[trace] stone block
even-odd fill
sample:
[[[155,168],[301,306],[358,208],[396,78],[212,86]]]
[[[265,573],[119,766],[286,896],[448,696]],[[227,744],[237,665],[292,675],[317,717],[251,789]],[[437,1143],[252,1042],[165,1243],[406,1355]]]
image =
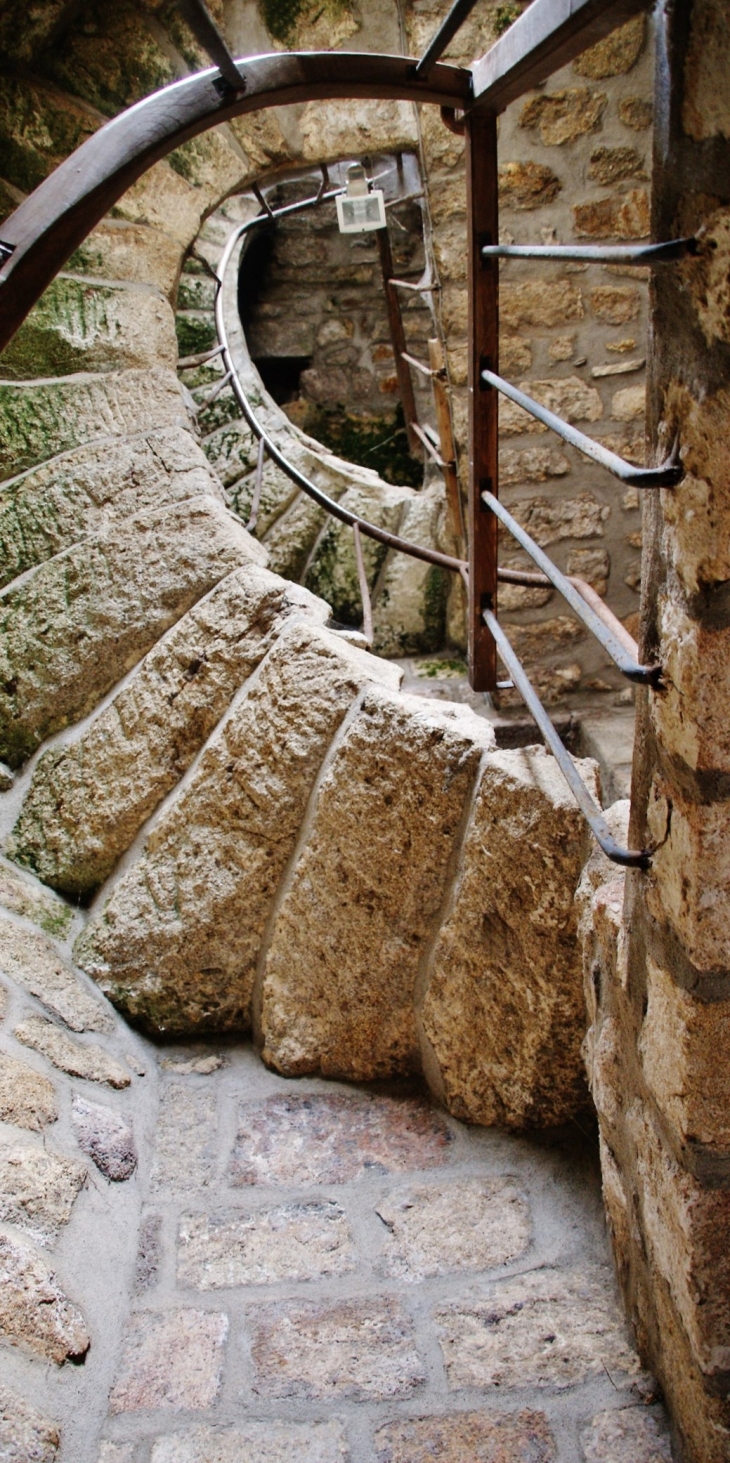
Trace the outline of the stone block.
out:
[[[72,1105],[72,1121],[79,1148],[92,1159],[98,1169],[109,1179],[116,1182],[128,1179],[137,1167],[137,1156],[131,1119],[107,1107],[89,1102],[78,1094],[74,1094]]]
[[[518,331],[526,327],[552,329],[583,318],[585,313],[582,292],[576,284],[559,277],[527,280],[521,283],[505,283],[500,288],[500,325],[502,329]]]
[[[497,1177],[480,1180],[464,1180],[436,1186],[413,1188],[392,1193],[377,1205],[376,1212],[390,1232],[390,1238],[383,1247],[379,1263],[380,1271],[392,1278],[412,1282],[461,1271],[493,1269],[508,1264],[524,1253],[530,1241],[530,1211],[525,1199],[511,1177]]]
[[[40,1131],[48,1124],[57,1120],[58,1112],[55,1090],[49,1079],[25,1063],[0,1052],[0,1120],[34,1131]]]
[[[500,371],[506,375],[517,374],[523,374],[531,369],[533,360],[531,343],[518,336],[500,335]],[[468,376],[467,365],[467,351],[464,347],[463,352],[464,365],[463,374],[460,384],[465,384]],[[449,358],[450,363],[455,352],[449,351]]]
[[[688,616],[679,604],[666,597],[660,601],[660,657],[667,691],[660,697],[652,698],[651,712],[653,722],[664,749],[696,771],[730,772],[730,728],[726,712],[726,697],[730,695],[730,631],[709,629]]]
[[[598,129],[608,101],[607,94],[584,87],[559,90],[552,93],[539,93],[533,96],[523,105],[520,115],[520,124],[522,128],[539,130],[540,140],[545,145],[561,145]]]
[[[299,120],[303,159],[317,163],[322,160],[361,155],[381,150],[389,152],[410,151],[419,145],[414,107],[407,101],[361,99],[355,105],[351,101],[329,100],[306,103]]]
[[[378,654],[397,657],[409,654],[439,649],[444,645],[446,602],[451,575],[432,565],[406,554],[395,552],[387,556],[379,578],[375,603],[373,607],[374,648]],[[406,503],[398,532],[410,542],[440,548],[439,534],[444,512],[444,488],[439,483],[418,493]]]
[[[550,448],[528,448],[524,449],[501,447],[499,455],[499,473],[501,487],[525,483],[546,481],[552,478],[565,476],[570,470],[570,465],[566,457],[560,452]],[[514,513],[514,504],[510,509]]]
[[[264,552],[219,502],[208,496],[140,515],[127,524],[115,524],[45,564],[4,597],[1,623],[4,634],[2,661],[3,690],[0,699],[0,740],[10,765],[23,761],[50,733],[88,713],[98,701],[190,606],[235,568],[248,561],[260,561]]]
[[[497,1463],[555,1463],[557,1456],[555,1442],[546,1416],[542,1412],[525,1409],[519,1412],[488,1410],[403,1419],[380,1426],[375,1433],[377,1463],[431,1463],[435,1458],[441,1463]]]
[[[219,1391],[229,1319],[224,1314],[187,1308],[156,1313],[151,1311],[133,1312],[127,1324],[119,1369],[110,1394],[110,1410],[113,1414],[155,1409],[179,1412],[205,1410],[212,1406]]]
[[[567,573],[581,578],[588,582],[599,594],[604,595],[607,590],[610,571],[610,556],[605,549],[572,548],[569,553],[567,561]]]
[[[709,804],[697,803],[682,796],[675,786],[666,784],[657,775],[652,786],[648,809],[649,837],[660,841],[652,862],[652,878],[647,888],[647,905],[654,917],[661,921],[668,919],[679,937],[691,962],[701,971],[715,971],[727,967],[728,913],[730,890],[730,844],[728,840],[730,809],[725,801]]]
[[[243,507],[239,508],[236,493],[238,479],[255,469],[258,455],[258,441],[244,420],[235,420],[211,431],[203,440],[204,451],[210,465],[236,502],[237,509],[244,518]],[[264,471],[260,509],[260,532],[264,530],[272,516],[276,515],[291,498],[296,490],[289,479],[271,462],[267,461]],[[251,509],[245,513],[246,522]]]
[[[513,161],[502,164],[499,169],[499,205],[501,209],[530,210],[546,205],[554,201],[562,187],[561,181],[550,167],[531,161]]]
[[[30,992],[50,1011],[74,1031],[111,1032],[114,1028],[114,1020],[108,1009],[88,991],[77,974],[60,956],[50,940],[25,929],[0,915],[0,970]]]
[[[542,405],[562,418],[572,423],[585,421],[594,422],[603,416],[603,404],[598,390],[575,376],[570,377],[520,382],[521,389],[530,395]],[[637,388],[628,388],[633,391]]]
[[[76,1198],[87,1179],[87,1166],[79,1161],[42,1148],[6,1141],[0,1143],[0,1220],[14,1224],[28,1232],[33,1239],[43,1244],[51,1244],[60,1229],[68,1222]]]
[[[41,1414],[22,1397],[0,1385],[0,1455],[6,1463],[53,1463],[60,1443],[60,1432],[57,1425]]]
[[[730,505],[730,459],[725,449],[730,420],[730,391],[726,389],[704,395],[699,401],[682,385],[672,382],[666,393],[664,413],[669,442],[678,431],[686,476],[677,488],[664,496],[663,513],[667,529],[666,540],[671,564],[685,590],[691,594],[730,578],[730,545],[723,528]]]
[[[517,520],[542,547],[566,539],[577,539],[603,537],[604,525],[610,514],[610,507],[600,502],[591,493],[585,492],[572,499],[564,499],[539,497],[518,500],[510,505],[510,511]]]
[[[293,1463],[348,1463],[350,1455],[342,1425],[333,1419],[323,1422],[290,1423],[280,1422],[251,1422],[233,1427],[200,1428],[156,1439],[152,1450],[151,1463]]]
[[[665,1418],[659,1412],[641,1407],[628,1407],[600,1412],[593,1417],[589,1425],[582,1431],[581,1442],[585,1463],[673,1463],[673,1452]]]
[[[71,257],[65,269],[72,273],[111,280],[151,285],[167,297],[172,298],[180,263],[180,246],[169,234],[148,226],[106,216],[87,237]]]
[[[91,1044],[83,1045],[70,1037],[54,1023],[39,1016],[28,1016],[15,1027],[14,1035],[19,1041],[46,1056],[56,1067],[70,1075],[101,1083],[105,1083],[115,1088],[125,1088],[131,1083],[131,1075],[124,1065],[101,1047]]]
[[[329,608],[298,586],[290,585],[254,563],[226,577],[178,621],[145,658],[107,708],[74,741],[44,753],[36,766],[29,791],[8,846],[14,857],[32,866],[44,881],[73,894],[85,894],[103,882],[147,818],[184,773],[244,683],[271,646],[287,617],[296,614],[324,623]]]
[[[303,620],[292,620],[213,734],[184,789],[168,806],[148,836],[144,856],[120,879],[104,909],[90,922],[77,946],[78,958],[119,1006],[149,1027],[168,1033],[245,1027],[262,936],[279,881],[294,848],[313,784],[333,735],[362,687],[374,679],[398,685],[400,671],[350,646],[334,633]]]
[[[573,205],[574,229],[578,238],[617,239],[642,239],[648,237],[650,229],[649,199],[645,189],[633,189],[626,193],[607,198]]]
[[[686,65],[682,117],[685,130],[696,142],[718,137],[730,138],[730,105],[725,84],[727,57],[725,30],[726,14],[721,0],[701,0],[693,9]]]
[[[481,755],[494,742],[491,728],[467,708],[398,696],[375,688],[367,691],[321,779],[307,839],[278,912],[268,951],[261,989],[260,1026],[263,1060],[290,1075],[318,1070],[327,1075],[367,1080],[417,1069],[419,1060],[412,1002],[418,965],[443,897],[449,867]]]
[[[634,286],[600,285],[590,291],[590,306],[597,319],[612,325],[623,324],[638,317],[641,306],[641,297],[638,289]]]
[[[0,1339],[47,1361],[62,1365],[67,1358],[81,1362],[89,1348],[90,1338],[82,1314],[63,1292],[45,1258],[23,1240],[3,1231],[0,1235]]]
[[[547,432],[547,427],[535,419],[533,415],[507,398],[500,397],[498,409],[498,416],[500,444],[503,437],[540,434]]]
[[[331,605],[334,618],[342,624],[359,625],[363,614],[352,528],[330,517],[315,549],[306,573],[306,587]],[[349,487],[340,499],[341,505],[379,527],[391,532],[401,532],[401,518],[415,496],[411,489],[382,486],[370,488]],[[372,591],[387,553],[386,545],[361,534],[361,544],[366,576]]]
[[[5,379],[23,379],[69,375],[75,372],[90,372],[162,366],[175,370],[178,355],[173,311],[168,301],[148,284],[94,283],[65,274],[57,275],[3,352],[2,371]]]
[[[152,1175],[153,1191],[175,1193],[202,1190],[209,1186],[214,1178],[217,1147],[217,1116],[215,1096],[212,1090],[198,1087],[191,1088],[180,1082],[172,1082],[163,1086],[157,1123],[155,1156]]]
[[[613,1277],[607,1272],[584,1272],[543,1269],[485,1287],[480,1294],[440,1306],[434,1313],[450,1389],[495,1386],[563,1389],[605,1374],[607,1369],[617,1387],[629,1386],[639,1369],[638,1359],[626,1340],[624,1324],[614,1296]]]
[[[362,1094],[275,1095],[259,1103],[243,1104],[240,1113],[239,1128],[230,1162],[230,1181],[233,1185],[346,1183],[372,1172],[401,1172],[440,1167],[448,1160],[452,1134],[442,1116],[421,1100],[378,1097]]]
[[[621,122],[632,131],[643,131],[651,126],[653,117],[653,106],[651,101],[635,96],[627,96],[619,100],[618,107],[618,112]]]
[[[363,1402],[407,1397],[425,1383],[426,1371],[417,1349],[413,1324],[395,1299],[385,1296],[374,1299],[344,1299],[334,1302],[298,1302],[286,1301],[260,1306],[248,1316],[252,1339],[253,1389],[256,1396],[330,1401],[347,1400]]]
[[[162,1215],[158,1213],[149,1213],[144,1216],[140,1225],[134,1279],[134,1293],[140,1294],[154,1287],[157,1282],[162,1256]]]
[[[644,47],[646,31],[645,18],[641,13],[619,27],[604,39],[583,52],[573,64],[573,69],[577,74],[596,80],[627,73],[634,67]]]
[[[32,192],[63,159],[97,130],[100,120],[99,115],[77,98],[33,81],[25,76],[15,76],[5,73],[0,90],[2,122],[0,134],[3,156],[3,177],[22,193]],[[9,16],[11,30],[17,35],[21,27],[17,16],[15,26]]]
[[[354,1269],[355,1261],[351,1235],[344,1211],[334,1200],[291,1204],[271,1210],[244,1214],[235,1211],[183,1215],[179,1224],[177,1271],[178,1283],[204,1291],[235,1286],[315,1279],[323,1276],[343,1274]]]
[[[684,268],[684,283],[690,295],[708,346],[720,341],[727,344],[730,340],[730,209],[723,207],[703,219],[700,242],[696,255],[689,258]],[[691,229],[697,229],[691,213],[686,224]]]
[[[616,420],[631,422],[639,420],[643,422],[646,411],[646,388],[643,384],[624,388],[613,394],[611,416]]]
[[[437,938],[420,1005],[424,1069],[431,1084],[457,1117],[486,1125],[547,1126],[565,1121],[586,1102],[580,1048],[585,1023],[574,897],[586,853],[586,827],[554,760],[542,747],[489,754],[484,765],[449,910]],[[577,764],[590,785],[595,779],[594,763]],[[524,970],[530,970],[530,1002],[525,997]]]
[[[593,150],[587,174],[588,178],[601,186],[608,187],[618,182],[633,178],[645,180],[647,176],[645,161],[635,147],[611,147],[603,146]]]
[[[0,857],[0,907],[35,923],[49,934],[62,939],[66,936],[73,916],[73,909],[62,900],[56,897],[33,878],[17,869],[10,863]]]

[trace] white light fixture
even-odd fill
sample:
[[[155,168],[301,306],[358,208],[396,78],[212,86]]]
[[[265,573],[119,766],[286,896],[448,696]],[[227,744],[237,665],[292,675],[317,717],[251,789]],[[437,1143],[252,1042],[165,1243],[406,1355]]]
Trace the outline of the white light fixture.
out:
[[[346,192],[337,195],[335,200],[336,204],[339,230],[343,233],[355,233],[377,230],[386,226],[386,220],[383,191],[375,189],[370,191],[364,166],[358,164],[348,167]]]

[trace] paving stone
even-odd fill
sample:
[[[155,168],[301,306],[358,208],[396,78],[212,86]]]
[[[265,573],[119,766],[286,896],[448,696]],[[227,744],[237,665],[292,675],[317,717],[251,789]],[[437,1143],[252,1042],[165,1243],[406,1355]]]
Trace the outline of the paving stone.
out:
[[[601,1412],[594,1416],[590,1424],[581,1434],[581,1442],[585,1463],[672,1463],[672,1447],[664,1415],[648,1410],[643,1406]]]
[[[302,1184],[347,1182],[373,1170],[382,1172],[416,1170],[441,1165],[446,1161],[452,1136],[443,1118],[422,1100],[339,1094],[272,1096],[259,1103],[242,1104],[239,1129],[230,1164],[230,1181],[235,1184]]]
[[[89,1102],[78,1094],[74,1094],[72,1105],[72,1120],[75,1134],[80,1147],[93,1161],[99,1170],[112,1181],[122,1181],[129,1178],[137,1166],[137,1156],[131,1119],[107,1107]]]
[[[350,1456],[343,1428],[338,1421],[295,1424],[272,1422],[247,1424],[228,1428],[202,1428],[157,1439],[152,1449],[151,1463],[346,1463]]]
[[[29,1016],[16,1027],[14,1034],[19,1041],[44,1055],[57,1067],[70,1075],[120,1088],[128,1087],[132,1079],[129,1072],[116,1058],[97,1045],[83,1045],[71,1038],[55,1024],[39,1016]]]
[[[557,1456],[554,1440],[546,1417],[541,1411],[524,1410],[518,1413],[486,1411],[404,1419],[378,1428],[375,1437],[377,1463],[431,1463],[437,1459],[441,1463],[553,1463]]]
[[[66,936],[74,912],[71,907],[4,859],[0,859],[0,906],[22,916],[38,925],[49,934],[62,939]]]
[[[356,1265],[351,1235],[343,1208],[333,1201],[285,1205],[270,1211],[244,1214],[229,1211],[204,1215],[183,1215],[180,1221],[178,1239],[178,1283],[203,1290],[240,1285],[273,1283],[286,1280],[303,1280],[351,1271]]]
[[[141,1293],[151,1288],[156,1284],[162,1255],[162,1215],[155,1213],[144,1215],[140,1227],[138,1241],[138,1248],[135,1268],[134,1289],[136,1293]]]
[[[0,1220],[8,1221],[28,1231],[34,1239],[42,1243],[52,1243],[59,1229],[69,1221],[75,1199],[87,1180],[87,1168],[84,1163],[44,1148],[4,1141],[0,1143]]]
[[[72,968],[61,958],[53,944],[43,937],[22,928],[0,914],[0,969],[30,992],[53,1014],[57,1016],[74,1031],[110,1032],[114,1030],[114,1017],[97,997],[89,992]]]
[[[510,1177],[497,1177],[480,1180],[468,1180],[435,1187],[419,1187],[393,1193],[377,1205],[376,1212],[391,1232],[392,1238],[383,1248],[379,1268],[389,1276],[407,1281],[419,1281],[433,1276],[466,1270],[485,1270],[507,1264],[524,1252],[530,1240],[530,1214],[527,1202]]]
[[[639,1369],[638,1359],[626,1341],[624,1325],[613,1295],[613,1276],[556,1270],[543,1270],[501,1282],[463,1300],[441,1307],[435,1313],[449,1386],[454,1389],[473,1386],[534,1387],[567,1387],[608,1371],[616,1385],[635,1376]]]
[[[260,1307],[250,1314],[249,1327],[252,1336],[253,1392],[261,1396],[364,1400],[407,1396],[424,1383],[426,1374],[416,1347],[413,1324],[396,1301],[386,1296],[375,1300],[352,1299],[331,1303],[285,1301]]]
[[[56,1121],[58,1112],[55,1089],[49,1079],[25,1063],[0,1052],[0,1120],[34,1131],[40,1131],[48,1124]]]
[[[60,1365],[69,1357],[75,1360],[81,1359],[89,1349],[90,1339],[82,1314],[68,1299],[60,1287],[45,1258],[24,1241],[5,1233],[0,1233],[0,1339]]]
[[[215,1093],[209,1088],[178,1083],[166,1085],[161,1095],[156,1132],[156,1143],[152,1177],[152,1190],[176,1193],[207,1188],[214,1179],[218,1136]]]
[[[0,1383],[0,1458],[3,1463],[53,1463],[60,1443],[60,1433],[56,1424],[44,1417],[23,1398],[13,1393]]]
[[[213,1403],[219,1390],[228,1322],[224,1314],[193,1309],[181,1309],[159,1313],[149,1311],[132,1313],[127,1326],[119,1371],[110,1395],[110,1409],[112,1413],[154,1409],[181,1411],[208,1409]]]

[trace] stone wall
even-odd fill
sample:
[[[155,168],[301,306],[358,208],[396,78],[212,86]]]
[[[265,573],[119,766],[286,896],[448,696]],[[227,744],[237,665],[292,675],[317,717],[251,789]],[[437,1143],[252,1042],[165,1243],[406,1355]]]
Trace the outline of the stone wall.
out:
[[[725,1463],[730,1456],[730,1274],[727,1239],[730,1222],[730,1140],[727,1048],[730,1035],[730,978],[728,974],[728,661],[727,438],[730,431],[728,296],[730,220],[730,110],[727,103],[730,54],[725,8],[719,0],[660,6],[653,222],[657,239],[704,231],[698,257],[657,273],[652,295],[651,428],[658,452],[679,435],[686,476],[677,489],[648,494],[644,509],[646,539],[641,636],[644,657],[656,656],[665,667],[665,690],[642,695],[633,787],[632,841],[654,849],[651,871],[622,880],[605,872],[593,897],[586,943],[586,990],[593,1022],[587,1045],[592,1088],[600,1119],[604,1191],[619,1272],[642,1350],[665,1387],[689,1463]]]

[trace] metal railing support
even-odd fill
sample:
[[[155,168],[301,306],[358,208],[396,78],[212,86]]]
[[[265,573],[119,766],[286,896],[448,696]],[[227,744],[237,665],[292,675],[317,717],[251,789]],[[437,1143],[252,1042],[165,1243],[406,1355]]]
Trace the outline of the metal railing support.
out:
[[[483,245],[498,238],[497,124],[495,115],[480,113],[469,117],[466,124],[467,232],[469,319],[469,496],[468,519],[469,559],[468,646],[469,680],[473,690],[489,692],[497,686],[496,644],[483,614],[484,609],[497,610],[497,518],[484,509],[481,495],[485,490],[498,494],[498,420],[496,392],[482,389],[485,360],[496,369],[498,360],[498,264],[482,258]]]
[[[394,267],[389,234],[387,226],[376,231],[376,235],[392,344],[395,360],[395,367],[410,451],[416,455],[419,450],[419,442],[414,427],[417,422],[417,412],[412,381],[409,368],[403,358],[406,352],[406,340],[400,303],[393,281]]]
[[[450,406],[447,393],[447,382],[444,347],[440,339],[432,338],[428,341],[429,358],[432,375],[432,384],[447,500],[449,530],[454,538],[463,542],[465,538],[463,510],[457,472],[456,451],[453,435]]]

